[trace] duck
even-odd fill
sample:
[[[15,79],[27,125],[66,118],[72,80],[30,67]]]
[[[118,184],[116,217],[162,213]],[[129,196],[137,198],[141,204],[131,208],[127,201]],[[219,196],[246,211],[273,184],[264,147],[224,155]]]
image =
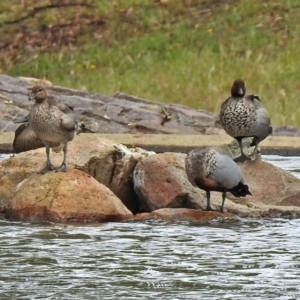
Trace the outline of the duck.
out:
[[[14,153],[19,153],[37,149],[45,147],[45,146],[41,139],[37,137],[37,136],[33,130],[29,125],[28,115],[24,117],[13,122],[17,124],[22,123],[15,131],[14,139],[12,144]],[[78,122],[78,128],[76,134],[77,136],[81,133],[95,133],[87,128],[83,122]],[[61,145],[51,145],[51,150],[57,153],[59,153],[62,149]]]
[[[15,131],[15,133],[13,143],[13,148],[15,153],[19,153],[44,147],[45,146],[41,139],[39,139],[29,125],[29,123],[22,123]]]
[[[252,94],[246,95],[245,81],[241,79],[235,79],[231,88],[231,95],[227,100],[222,103],[219,115],[219,122],[226,132],[230,136],[237,140],[242,154],[235,160],[243,162],[251,157],[247,157],[243,151],[242,143],[242,139],[248,137],[253,137],[251,144],[251,146],[255,146],[252,156],[258,152],[258,144],[272,133],[272,128],[269,114],[263,105],[259,96]]]
[[[188,153],[185,160],[185,168],[188,179],[192,185],[205,191],[206,193],[207,204],[206,211],[212,211],[210,200],[210,193],[213,191],[222,192],[222,203],[220,208],[220,212],[224,213],[224,206],[227,192],[229,192],[236,197],[245,197],[248,195],[252,195],[247,184],[245,183],[241,169],[225,151],[220,148],[212,147],[206,148],[196,148]]]
[[[61,111],[67,114],[73,114],[74,112],[74,107],[63,102],[58,99],[51,97],[51,98],[47,96],[47,102],[48,102],[50,106],[54,105],[58,107]],[[29,114],[24,117],[16,120],[15,119],[14,123],[25,123],[29,122]],[[32,88],[27,89],[30,90],[32,90]]]
[[[28,119],[29,125],[39,139],[42,141],[46,148],[46,154],[47,160],[45,168],[37,173],[44,174],[49,171],[56,170],[56,172],[66,172],[67,145],[75,136],[78,126],[75,115],[69,111],[67,112],[62,110],[56,105],[52,104],[47,101],[48,96],[45,86],[37,84],[30,88],[29,100],[35,100],[35,103],[29,112]],[[62,143],[64,156],[62,165],[55,169],[50,160],[50,147],[56,147],[60,145]]]

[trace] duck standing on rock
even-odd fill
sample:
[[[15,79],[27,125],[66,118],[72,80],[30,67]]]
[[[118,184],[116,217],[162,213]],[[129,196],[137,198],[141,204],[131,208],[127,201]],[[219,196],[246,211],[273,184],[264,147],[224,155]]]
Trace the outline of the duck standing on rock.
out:
[[[247,195],[252,195],[244,181],[241,169],[229,156],[226,152],[218,148],[198,148],[191,151],[187,155],[185,163],[187,176],[192,185],[196,186],[205,191],[206,191],[207,201],[207,211],[212,211],[210,203],[210,192],[215,191],[222,192],[222,203],[220,211],[224,213],[224,205],[226,197],[226,192],[229,192],[236,197],[244,197]]]
[[[272,127],[270,124],[270,118],[268,113],[261,103],[260,98],[256,95],[250,94],[245,96],[246,90],[244,81],[241,79],[236,79],[233,84],[231,90],[231,96],[222,104],[219,116],[219,120],[227,134],[228,134],[237,140],[241,151],[241,156],[235,161],[244,161],[249,158],[243,153],[242,139],[246,137],[254,137],[250,146],[255,146],[255,148],[252,155],[256,154],[259,143],[272,133]]]
[[[53,165],[51,164],[49,155],[50,147],[56,147],[62,144],[63,146],[64,158],[61,166],[56,169],[57,172],[61,171],[66,172],[67,143],[74,138],[77,128],[77,122],[73,113],[66,113],[56,105],[51,105],[47,100],[47,92],[44,86],[40,85],[35,85],[30,89],[29,100],[35,99],[35,103],[28,116],[28,119],[30,126],[38,138],[40,138],[46,147],[47,162],[46,167],[38,173],[44,174],[47,172],[55,169]]]

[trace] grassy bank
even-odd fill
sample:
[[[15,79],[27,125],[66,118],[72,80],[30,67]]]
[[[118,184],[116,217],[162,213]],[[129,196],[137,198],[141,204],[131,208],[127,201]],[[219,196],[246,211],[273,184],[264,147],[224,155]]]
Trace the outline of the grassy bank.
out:
[[[299,21],[300,5],[297,0],[265,1],[251,0],[206,1],[186,0],[129,0],[102,1],[98,0],[82,1],[69,1],[64,3],[78,3],[73,6],[51,7],[52,2],[43,0],[38,2],[13,0],[13,5],[0,3],[0,34],[2,38],[1,72],[16,76],[44,77],[59,85],[88,90],[110,95],[117,91],[121,91],[156,101],[171,103],[178,103],[217,113],[221,103],[228,97],[232,81],[238,77],[245,79],[248,91],[258,93],[270,113],[274,125],[294,125],[300,127],[300,108],[298,104],[300,96],[300,71],[299,50],[300,28]],[[37,11],[33,7],[50,5],[48,8]]]

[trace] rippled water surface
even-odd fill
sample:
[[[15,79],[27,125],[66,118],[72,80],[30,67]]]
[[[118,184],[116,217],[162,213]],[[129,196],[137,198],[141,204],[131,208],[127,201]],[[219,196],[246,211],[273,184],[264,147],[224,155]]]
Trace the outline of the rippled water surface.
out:
[[[171,224],[160,222],[134,222],[110,223],[94,226],[83,226],[52,224],[36,224],[10,221],[2,218],[0,222],[0,299],[144,299],[300,299],[300,220],[275,219],[271,220],[245,220],[234,224],[214,222],[204,226],[191,226],[185,223]],[[263,158],[284,168],[299,177],[300,157],[288,157],[268,156]]]

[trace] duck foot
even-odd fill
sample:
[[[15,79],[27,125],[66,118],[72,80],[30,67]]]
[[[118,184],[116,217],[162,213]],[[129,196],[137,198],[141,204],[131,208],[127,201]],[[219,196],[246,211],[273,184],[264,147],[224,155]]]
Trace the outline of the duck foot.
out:
[[[215,211],[217,210],[210,208],[212,207],[208,207],[203,211]]]
[[[210,207],[208,208],[206,208],[205,211],[218,211],[217,209],[213,209]],[[222,212],[220,213],[224,213],[224,209],[221,207],[219,211]]]
[[[55,169],[53,165],[50,163],[51,164],[47,164],[45,168],[38,172],[38,174],[44,174],[48,172],[49,171],[53,171]]]
[[[56,172],[66,172],[66,164],[64,163],[62,163],[62,165],[56,169]]]
[[[235,162],[238,162],[242,163],[246,161],[246,160],[250,160],[250,157],[249,157],[245,155],[242,155],[234,159]]]

